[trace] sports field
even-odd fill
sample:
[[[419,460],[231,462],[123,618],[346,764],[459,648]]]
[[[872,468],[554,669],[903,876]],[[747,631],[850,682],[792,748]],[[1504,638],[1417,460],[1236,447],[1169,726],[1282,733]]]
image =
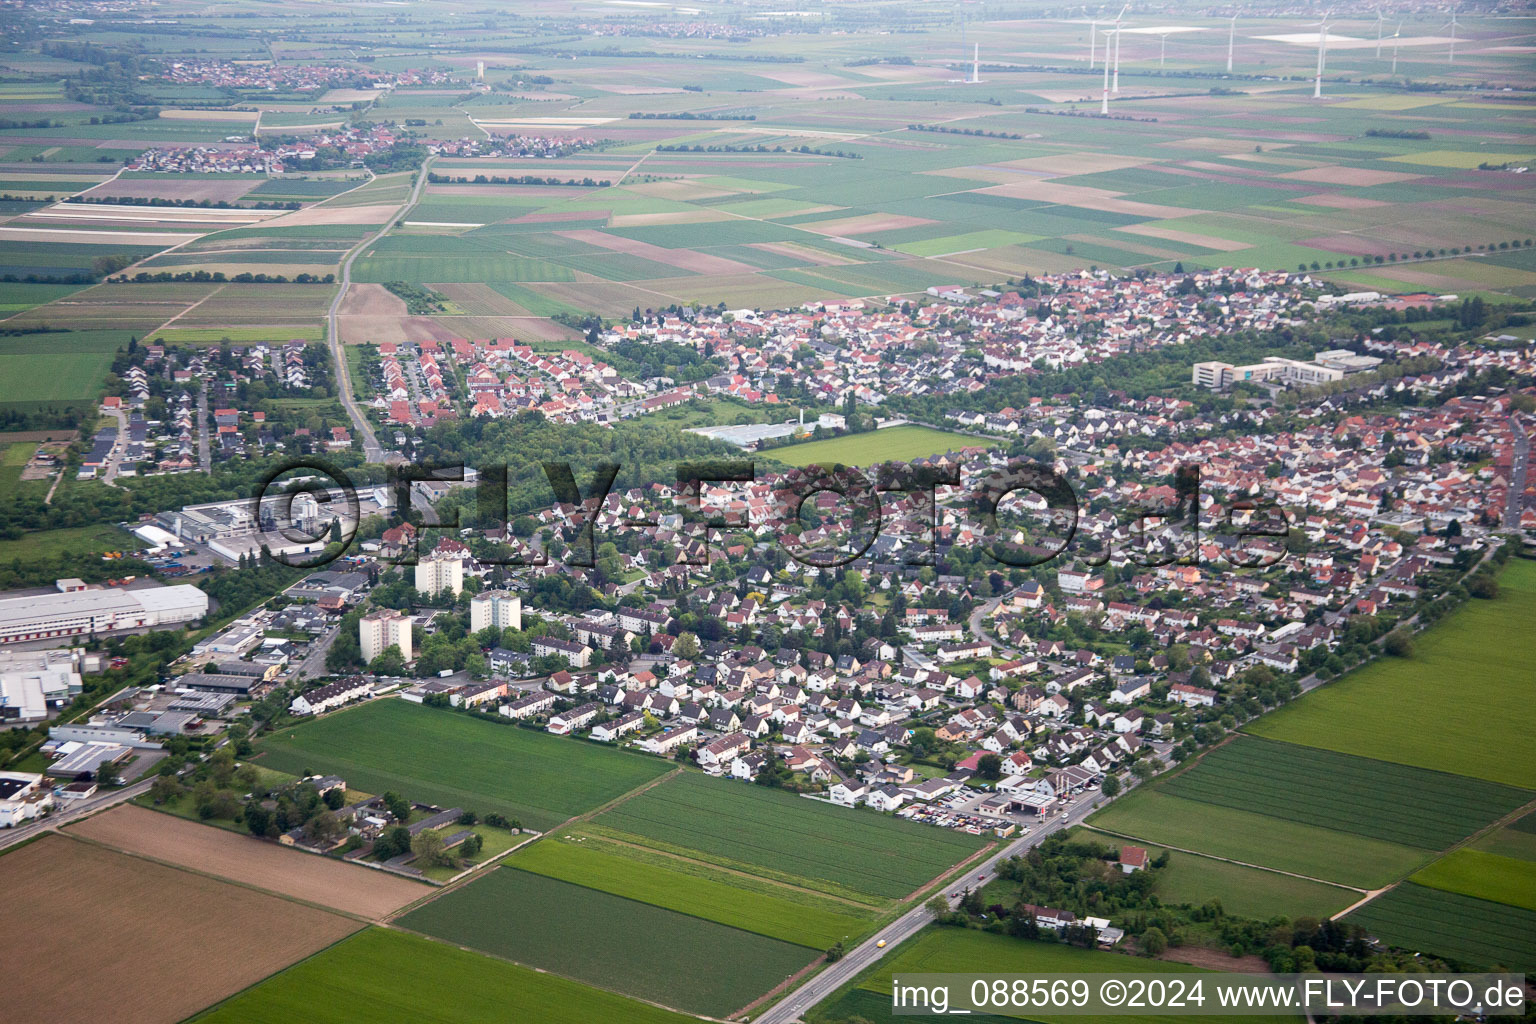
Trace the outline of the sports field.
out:
[[[400,918],[400,926],[602,987],[692,1012],[722,1017],[739,1010],[820,956],[819,951],[513,868],[500,866],[484,877],[452,891]]]
[[[766,869],[789,877],[816,880],[864,897],[893,898],[908,896],[981,848],[985,840],[953,830],[914,824],[872,812],[839,808],[763,787],[709,779],[696,773],[682,773],[599,816],[595,822],[647,842],[698,853],[725,866]]]
[[[794,466],[803,466],[815,463],[839,463],[855,466],[867,466],[889,461],[899,461],[930,456],[984,443],[978,439],[914,425],[903,425],[875,431],[777,448],[765,453],[766,457]]]
[[[499,812],[540,830],[597,807],[670,770],[665,762],[517,727],[476,720],[462,714],[418,706],[398,700],[381,700],[279,732],[261,743],[258,764],[281,771],[334,773],[346,778],[350,786],[372,794],[394,790],[412,800],[485,813]]]
[[[1403,877],[1431,859],[1424,850],[1277,818],[1265,814],[1172,796],[1155,784],[1139,788],[1090,817],[1089,824],[1120,835],[1284,871],[1362,889],[1378,888]]]
[[[1405,882],[1351,913],[1346,920],[1362,927],[1389,945],[1451,957],[1473,967],[1499,967],[1530,973],[1536,970],[1536,911],[1494,902]]]
[[[1169,777],[1159,785],[1167,794],[1428,850],[1441,850],[1536,798],[1534,793],[1498,784],[1315,748],[1241,736],[1204,754],[1194,766]]]
[[[1420,885],[1509,905],[1536,912],[1536,862],[1471,848],[1457,850],[1413,875],[1410,880]]]
[[[1500,595],[1492,601],[1474,600],[1416,638],[1414,655],[1407,659],[1381,659],[1243,727],[1255,735],[1536,789],[1536,745],[1530,742],[1532,723],[1529,655],[1522,645],[1502,641],[1525,634],[1536,615],[1536,562],[1512,559],[1499,576]]]
[[[1123,975],[1198,975],[1206,973],[1202,969],[1178,962],[1141,958],[1044,942],[1022,940],[975,930],[929,926],[859,977],[854,985],[838,994],[822,1008],[827,1020],[844,1020],[859,1016],[874,1024],[900,1024],[913,1018],[895,1015],[892,1010],[892,977],[915,974],[984,973],[1037,975],[1093,973]],[[1128,1013],[1112,1017],[1117,1024],[1155,1024],[1172,1018]],[[1060,1021],[1070,1024],[1098,1018],[1030,1013],[1030,1019],[1050,1024]],[[1201,1016],[1201,1021],[1258,1022],[1290,1018]],[[964,1019],[992,1024],[1019,1021],[1019,1017],[971,1015]]]
[[[193,1019],[210,1024],[369,1024],[378,1020],[384,1005],[392,1018],[430,1024],[504,1024],[514,1007],[518,1018],[548,1024],[590,1024],[593,1020],[636,1024],[683,1024],[693,1019],[558,977],[398,931],[373,928],[364,931],[272,977]]]
[[[806,891],[726,872],[703,864],[630,847],[593,835],[579,834],[568,838],[562,832],[519,851],[505,863],[520,869],[805,946],[823,948],[864,933],[873,923],[871,913]]]

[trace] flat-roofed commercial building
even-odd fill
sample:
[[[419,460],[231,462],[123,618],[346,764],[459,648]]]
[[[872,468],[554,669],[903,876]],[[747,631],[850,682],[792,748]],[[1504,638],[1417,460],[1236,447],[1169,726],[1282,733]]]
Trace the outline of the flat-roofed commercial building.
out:
[[[182,624],[203,617],[208,611],[208,596],[191,584],[129,590],[117,588],[81,590],[61,593],[0,598],[0,643],[106,633],[141,628],[152,628]]]

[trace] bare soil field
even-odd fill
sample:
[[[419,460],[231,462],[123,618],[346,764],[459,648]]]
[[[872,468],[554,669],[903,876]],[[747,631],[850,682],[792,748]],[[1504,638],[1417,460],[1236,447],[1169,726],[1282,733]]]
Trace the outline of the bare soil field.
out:
[[[452,332],[453,336],[473,339],[514,337],[520,341],[541,340],[579,340],[583,337],[580,332],[549,319],[530,315],[513,315],[491,316],[478,315],[441,318],[437,321],[444,329]]]
[[[319,205],[293,212],[267,222],[268,226],[279,227],[325,225],[367,225],[383,223],[394,213],[396,205],[371,205],[341,206]]]
[[[1367,209],[1375,207],[1390,205],[1386,202],[1367,198],[1328,193],[1300,197],[1296,201],[1311,205],[1337,209]]]
[[[237,200],[262,182],[252,179],[228,179],[213,177],[208,180],[176,178],[156,179],[111,179],[85,193],[94,197],[158,197],[193,200]]]
[[[730,214],[717,210],[699,209],[659,213],[634,214],[620,215],[612,217],[609,226],[617,228],[673,224],[714,222],[733,219]]]
[[[614,251],[634,255],[686,271],[705,275],[729,275],[754,272],[756,268],[733,260],[683,249],[671,249],[636,240],[588,229],[555,232],[561,236]]]
[[[359,284],[355,283],[350,285],[338,310],[339,316],[406,316],[408,311],[405,301],[392,293],[381,284]]]
[[[343,344],[359,344],[389,342],[400,343],[409,341],[434,340],[446,342],[462,336],[430,318],[422,316],[397,316],[358,315],[354,316],[338,316],[338,326]]]
[[[1166,219],[1191,215],[1192,210],[1117,198],[1119,194],[1106,190],[1042,180],[1000,185],[974,190],[981,193],[1056,203],[1096,210],[1151,218]]]
[[[0,931],[0,958],[8,973],[7,1002],[29,1020],[110,1020],[117,1024],[172,1024],[355,932],[361,925],[352,919],[58,835],[46,835],[38,841],[8,853],[2,860],[6,884],[0,891],[0,919],[11,925]]]
[[[285,848],[279,845],[125,803],[70,827],[69,831],[126,852],[167,862],[377,921],[431,891],[426,887],[395,875]]]
[[[875,213],[806,223],[801,226],[818,233],[837,236],[875,233],[929,225],[937,222],[930,219],[913,216]]]
[[[806,246],[801,246],[791,242],[766,242],[764,243],[747,243],[753,248],[798,259],[803,259],[816,265],[845,265],[856,261],[841,257]]]
[[[1369,186],[1394,183],[1419,179],[1423,175],[1335,165],[1320,167],[1282,173],[1279,177],[1296,180],[1348,186]]]
[[[1135,224],[1118,227],[1115,230],[1146,237],[1199,246],[1218,251],[1236,251],[1252,247],[1247,243],[1234,241],[1151,224]]]
[[[531,316],[529,311],[483,283],[460,282],[435,284],[431,287],[453,301],[458,308],[473,316]]]

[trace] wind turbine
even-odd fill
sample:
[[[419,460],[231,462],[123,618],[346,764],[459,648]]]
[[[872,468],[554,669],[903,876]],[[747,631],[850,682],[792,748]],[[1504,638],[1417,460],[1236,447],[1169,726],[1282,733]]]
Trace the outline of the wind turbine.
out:
[[[1377,22],[1378,36],[1376,46],[1376,58],[1380,60],[1383,36],[1384,16],[1382,10],[1378,7],[1377,14]]]
[[[1235,14],[1230,18],[1229,35],[1229,43],[1227,57],[1226,69],[1229,74],[1233,72],[1233,56],[1235,37],[1235,24],[1238,16]]]
[[[1090,17],[1090,58],[1089,71],[1094,68],[1096,57],[1096,34],[1097,22],[1095,18]],[[1085,5],[1082,9],[1085,16],[1089,15]]]
[[[1453,8],[1452,18],[1447,24],[1451,31],[1447,62],[1449,64],[1453,64],[1455,51],[1456,40],[1456,31],[1458,26],[1457,15],[1458,8]]]
[[[1317,23],[1319,28],[1319,43],[1317,65],[1314,87],[1314,99],[1322,99],[1322,81],[1325,64],[1328,19],[1331,14],[1331,10],[1326,12],[1321,22]]]
[[[1167,31],[1160,34],[1160,46],[1159,69],[1162,70],[1164,66],[1166,53],[1166,42],[1168,35]]]
[[[1391,37],[1393,42],[1392,65],[1391,74],[1395,77],[1397,69],[1399,42],[1401,27],[1401,21],[1399,21],[1393,36]]]
[[[1118,95],[1119,91],[1118,81],[1120,61],[1121,20],[1130,6],[1128,2],[1116,16],[1114,23],[1114,63],[1112,85],[1112,92]]]
[[[1106,55],[1103,68],[1104,76],[1101,110],[1101,115],[1107,116],[1109,112],[1110,78],[1110,62],[1108,56],[1108,41],[1106,44]]]

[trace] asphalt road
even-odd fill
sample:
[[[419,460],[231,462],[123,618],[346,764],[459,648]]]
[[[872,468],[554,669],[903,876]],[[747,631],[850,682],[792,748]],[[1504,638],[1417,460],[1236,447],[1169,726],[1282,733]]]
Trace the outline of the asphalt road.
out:
[[[371,245],[390,231],[404,214],[416,204],[426,179],[432,158],[428,158],[418,171],[412,191],[406,202],[378,230],[349,252],[342,263],[340,274],[340,286],[328,310],[328,341],[334,365],[338,396],[350,419],[356,434],[363,441],[366,462],[377,463],[385,461],[385,454],[367,417],[353,395],[349,368],[339,332],[338,311],[350,285],[351,271],[356,258]]]
[[[757,1024],[789,1024],[844,986],[858,974],[929,924],[933,916],[922,903],[878,932],[757,1018]],[[1078,824],[1096,808],[1096,801],[1084,796],[1063,815],[1035,827],[1030,834],[1008,844],[981,864],[970,869],[964,879],[953,883],[953,892],[977,888],[994,879],[998,865],[1006,859],[1024,854],[1050,835]],[[952,907],[960,902],[947,891],[943,896]]]
[[[1509,421],[1514,437],[1514,449],[1510,490],[1503,524],[1505,528],[1518,530],[1520,523],[1528,472],[1530,448],[1529,439],[1519,421],[1511,416]]]
[[[155,776],[152,774],[133,784],[54,811],[45,819],[8,829],[0,830],[0,851],[95,812],[119,804],[148,791]]]

